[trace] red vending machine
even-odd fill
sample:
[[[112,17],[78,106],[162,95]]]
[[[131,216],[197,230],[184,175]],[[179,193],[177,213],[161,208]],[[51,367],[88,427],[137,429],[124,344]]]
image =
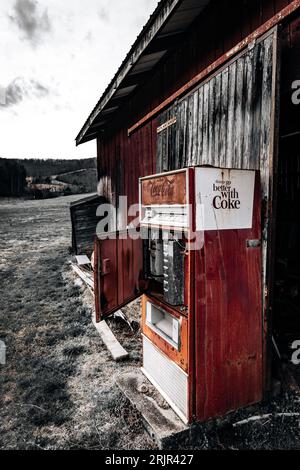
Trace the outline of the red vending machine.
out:
[[[263,347],[261,241],[261,196],[259,174],[253,171],[245,171],[198,167],[140,179],[140,237],[130,237],[130,231],[116,233],[114,239],[96,240],[96,269],[95,275],[96,307],[98,321],[142,294],[143,372],[183,421],[188,424],[193,420],[203,421],[260,401],[262,397],[262,353]]]
[[[195,277],[194,253],[190,248],[190,235],[194,230],[195,219],[194,204],[194,169],[187,170],[140,179],[140,223],[144,240],[144,252],[145,256],[144,271],[149,282],[147,293],[143,296],[142,303],[143,365],[142,371],[172,407],[184,422],[189,422],[193,414],[193,391],[194,373],[192,364],[193,358],[193,332]]]

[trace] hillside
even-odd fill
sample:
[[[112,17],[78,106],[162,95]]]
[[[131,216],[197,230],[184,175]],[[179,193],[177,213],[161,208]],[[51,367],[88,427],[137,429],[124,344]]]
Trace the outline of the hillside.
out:
[[[38,159],[10,160],[24,166],[27,176],[36,177],[48,177],[53,175],[57,175],[80,170],[92,169],[96,169],[96,158],[88,158],[86,159],[74,160],[69,160],[59,159],[55,160],[49,159]]]
[[[97,187],[97,170],[94,168],[89,168],[66,173],[57,175],[56,179],[59,181],[70,185],[77,186],[80,188],[84,188],[84,192],[95,192]]]
[[[24,196],[35,199],[43,199],[55,197],[63,195],[80,194],[96,192],[97,186],[97,178],[96,159],[91,158],[78,160],[57,160],[27,159],[23,160],[19,159],[8,159],[0,158],[0,197],[17,197]]]

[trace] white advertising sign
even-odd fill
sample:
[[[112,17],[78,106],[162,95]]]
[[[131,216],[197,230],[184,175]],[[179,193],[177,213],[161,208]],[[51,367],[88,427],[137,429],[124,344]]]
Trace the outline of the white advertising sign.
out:
[[[255,182],[255,172],[244,170],[233,170],[209,168],[196,168],[195,176],[196,200],[196,231],[220,230],[241,229],[252,229]]]

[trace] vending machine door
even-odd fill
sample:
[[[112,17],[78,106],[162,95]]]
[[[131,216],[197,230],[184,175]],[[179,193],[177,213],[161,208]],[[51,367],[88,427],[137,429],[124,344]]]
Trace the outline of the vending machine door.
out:
[[[196,416],[198,420],[203,421],[261,401],[263,388],[263,339],[262,244],[261,210],[261,193],[260,176],[258,172],[242,170],[229,170],[209,168],[196,170],[196,196],[198,204],[197,230],[204,230],[204,248],[195,253],[195,267],[197,274],[195,288],[195,340],[196,358],[195,363],[196,373]]]
[[[137,237],[129,230],[111,233],[101,239],[97,237],[95,241],[94,283],[96,314],[96,322],[99,322],[115,312],[141,295],[144,289],[143,272],[143,242],[141,238]]]

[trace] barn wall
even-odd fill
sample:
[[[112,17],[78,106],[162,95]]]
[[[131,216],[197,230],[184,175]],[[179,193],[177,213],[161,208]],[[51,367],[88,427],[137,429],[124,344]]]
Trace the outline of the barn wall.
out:
[[[100,179],[100,194],[104,195],[110,202],[117,203],[117,194],[127,194],[129,204],[138,203],[138,189],[137,180],[139,176],[155,173],[161,164],[157,159],[157,147],[160,143],[157,139],[157,120],[154,119],[128,137],[128,128],[189,80],[279,11],[292,2],[288,0],[224,0],[214,0],[201,17],[194,23],[182,44],[173,51],[166,60],[161,63],[151,78],[132,99],[127,101],[118,116],[98,139],[98,172]],[[256,69],[256,74],[249,88],[243,85],[238,91],[240,98],[245,105],[245,110],[237,106],[235,110],[237,114],[239,130],[244,131],[251,128],[251,111],[258,108],[255,103],[256,91],[260,81],[268,87],[271,72],[269,60],[265,66],[264,61],[271,52],[271,45],[269,41],[264,48],[257,46],[243,59],[225,71],[222,77],[215,79],[210,86],[206,85],[195,99],[195,103],[190,103],[192,111],[197,112],[197,107],[206,105],[206,100],[212,97],[214,91],[218,92],[224,89],[228,78],[228,87],[237,73],[243,76],[242,84],[250,80],[252,70]],[[220,139],[215,140],[214,145],[220,147],[222,161],[237,167],[242,164],[258,169],[261,158],[254,151],[263,136],[253,133],[244,139],[236,138],[237,147],[231,150],[229,138],[226,147],[222,147]],[[193,161],[199,161],[200,147],[206,142],[199,143],[189,152],[180,151],[176,156],[177,162],[167,162],[168,167],[181,167]],[[192,114],[190,120],[186,113],[187,100],[183,100],[179,113],[179,122],[186,118],[190,125],[197,124]],[[213,162],[213,147],[207,149],[206,163]],[[229,130],[232,122],[226,114],[218,124],[222,133],[224,120],[228,121]],[[218,104],[225,108],[227,96],[222,95],[222,101]],[[253,119],[261,120],[262,116],[257,112]],[[224,10],[229,21],[223,22]],[[120,217],[119,228],[125,225]],[[237,129],[234,125],[231,133],[236,133]],[[172,153],[168,158],[174,159],[176,154]],[[245,114],[246,120],[241,117],[241,111]],[[185,137],[189,135],[190,130],[186,129]],[[263,150],[267,156],[268,149]],[[193,145],[191,139],[188,145]],[[268,123],[264,123],[267,130]],[[172,136],[176,140],[178,136]]]
[[[175,118],[177,122],[158,134],[157,155],[157,172],[169,171],[192,166],[206,165],[227,168],[260,170],[262,192],[261,196],[265,203],[263,226],[263,287],[269,287],[268,269],[270,249],[272,238],[271,225],[269,221],[272,217],[272,185],[275,126],[277,117],[275,113],[275,98],[278,93],[277,86],[277,69],[278,34],[277,28],[264,39],[257,43],[188,95],[172,106],[158,117],[158,126]],[[267,337],[269,320],[266,312],[264,325]],[[267,312],[269,298],[263,299],[264,311]]]
[[[137,131],[129,138],[127,134],[128,128],[189,80],[279,11],[289,4],[292,0],[214,0],[202,16],[192,26],[186,35],[186,39],[159,66],[151,78],[136,94],[133,98],[126,102],[122,110],[104,133],[98,137],[98,172],[100,180],[100,193],[107,197],[108,201],[117,202],[116,194],[127,194],[130,204],[138,202],[138,190],[137,183],[133,184],[134,178],[156,172],[157,124],[156,118]],[[177,166],[182,166],[184,162],[177,162]],[[225,11],[227,20],[223,22]]]
[[[151,79],[140,90],[130,102],[129,113],[129,127],[134,124],[142,117],[158,105],[165,99],[233,47],[286,6],[290,4],[293,0],[213,0],[199,18],[192,26],[182,42],[159,67]]]
[[[272,92],[273,58],[274,50],[272,33],[263,41],[257,44],[193,92],[161,114],[158,119],[158,126],[176,117],[176,123],[159,133],[158,138],[157,172],[175,170],[191,166],[206,165],[228,168],[260,170],[261,160],[265,163],[268,157],[269,139],[271,124]]]
[[[272,37],[250,50],[234,64],[227,67],[211,81],[203,85],[128,137],[127,129],[188,81],[292,1],[285,0],[227,0],[223,2],[215,0],[202,17],[191,29],[184,42],[159,67],[150,79],[132,99],[125,104],[123,110],[98,140],[98,168],[100,179],[100,193],[115,204],[117,195],[128,194],[128,205],[138,202],[138,178],[164,170],[179,168],[192,164],[210,164],[230,167],[260,169],[265,200],[264,209],[264,293],[269,293],[271,278],[267,271],[267,265],[272,271],[272,251],[268,249],[267,239],[272,240],[272,215],[273,188],[269,186],[270,180],[277,171],[276,163],[272,159],[277,142],[272,140],[273,131],[270,126],[273,120],[274,104],[271,98],[275,84],[274,63],[272,59],[276,59]],[[285,22],[284,29],[280,33],[280,43],[282,47],[281,116],[279,134],[283,135],[300,130],[299,109],[291,106],[291,80],[300,80],[299,55],[300,51],[300,14]],[[157,127],[175,115],[177,124],[157,135]],[[266,339],[270,323],[266,301],[264,325]],[[226,19],[231,12],[231,21],[222,22],[226,10]],[[125,223],[120,217],[119,228]],[[233,94],[234,82],[236,92],[232,101]],[[265,364],[265,377],[269,365]],[[265,350],[270,349],[266,340]]]
[[[98,140],[98,169],[100,177],[98,192],[105,197],[107,201],[113,204],[118,210],[118,229],[126,228],[127,223],[119,212],[118,204],[119,204],[118,196],[126,195],[128,199],[128,207],[139,203],[138,182],[139,178],[156,172],[156,119],[139,129],[129,140],[127,136],[127,129],[121,129],[111,138]],[[129,223],[135,216],[131,216],[128,221]]]

